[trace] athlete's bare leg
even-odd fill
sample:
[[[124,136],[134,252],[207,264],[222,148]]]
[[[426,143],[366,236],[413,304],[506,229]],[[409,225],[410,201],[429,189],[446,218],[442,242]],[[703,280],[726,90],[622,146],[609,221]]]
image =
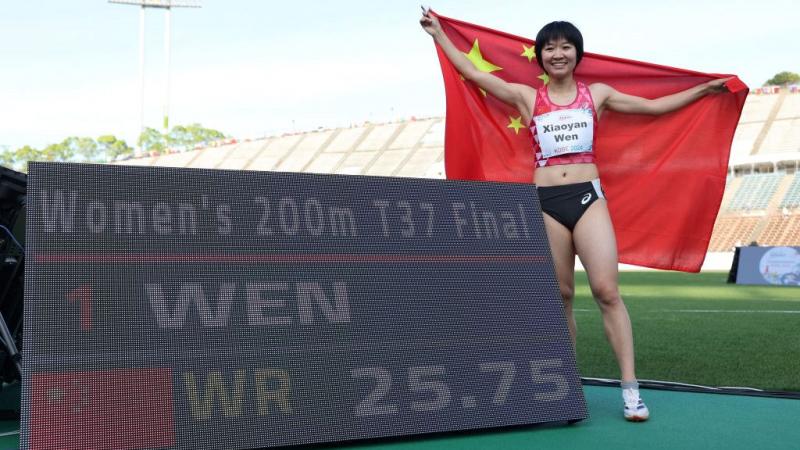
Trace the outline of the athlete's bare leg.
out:
[[[599,199],[592,204],[578,222],[573,232],[573,238],[576,251],[586,271],[593,295],[601,310],[606,335],[618,361],[623,382],[635,380],[633,339],[631,322],[626,308],[620,295],[618,285],[618,255],[615,235],[605,199]]]
[[[576,325],[573,312],[575,251],[573,246],[572,237],[572,233],[563,225],[545,213],[544,218],[545,227],[553,257],[557,277],[564,306],[568,326],[574,347],[576,338]]]

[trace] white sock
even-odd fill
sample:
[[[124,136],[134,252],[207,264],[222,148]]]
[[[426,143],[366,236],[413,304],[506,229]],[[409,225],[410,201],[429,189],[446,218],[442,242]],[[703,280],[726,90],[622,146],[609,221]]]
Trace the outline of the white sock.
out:
[[[632,380],[634,381],[623,381],[619,384],[623,390],[628,389],[632,389],[637,390],[639,389],[639,385],[637,380]]]

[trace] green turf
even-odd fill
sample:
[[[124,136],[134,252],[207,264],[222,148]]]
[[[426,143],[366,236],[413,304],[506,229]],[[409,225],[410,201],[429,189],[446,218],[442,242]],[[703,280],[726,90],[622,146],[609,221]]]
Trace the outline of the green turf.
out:
[[[800,391],[800,287],[742,286],[725,284],[727,273],[621,272],[620,289],[633,323],[637,364],[637,376],[641,378],[716,386],[744,386],[771,390]],[[591,296],[585,274],[579,271],[576,275],[576,320],[578,328],[577,354],[581,376],[619,378],[619,370],[604,334],[600,313]],[[696,310],[714,311],[719,310],[728,312],[701,312]]]

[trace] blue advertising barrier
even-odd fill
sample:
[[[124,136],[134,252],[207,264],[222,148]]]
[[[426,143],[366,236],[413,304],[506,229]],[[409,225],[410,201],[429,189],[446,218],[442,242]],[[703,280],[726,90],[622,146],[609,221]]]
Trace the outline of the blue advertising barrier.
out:
[[[736,278],[736,284],[800,286],[800,247],[768,247],[748,246],[737,248],[738,264]]]

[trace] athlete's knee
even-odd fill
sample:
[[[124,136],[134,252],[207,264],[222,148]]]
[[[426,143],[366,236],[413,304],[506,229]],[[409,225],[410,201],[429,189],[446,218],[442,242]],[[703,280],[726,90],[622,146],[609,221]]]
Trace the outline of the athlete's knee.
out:
[[[622,300],[618,287],[615,283],[599,283],[591,286],[592,292],[594,297],[601,307],[612,307],[622,302]]]
[[[565,303],[571,304],[574,298],[574,286],[570,285],[565,285],[561,284],[560,287],[560,291],[562,298]]]

